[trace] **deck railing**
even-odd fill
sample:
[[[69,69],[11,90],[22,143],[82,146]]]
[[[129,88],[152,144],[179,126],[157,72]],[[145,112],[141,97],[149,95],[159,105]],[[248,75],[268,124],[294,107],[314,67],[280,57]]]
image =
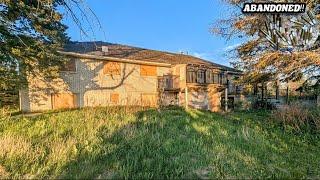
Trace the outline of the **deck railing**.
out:
[[[164,90],[176,90],[180,88],[179,76],[173,75],[163,75],[165,76],[158,77],[158,88]]]
[[[242,90],[242,87],[241,86],[233,85],[229,85],[228,88],[228,94],[232,95],[236,95],[241,94]]]

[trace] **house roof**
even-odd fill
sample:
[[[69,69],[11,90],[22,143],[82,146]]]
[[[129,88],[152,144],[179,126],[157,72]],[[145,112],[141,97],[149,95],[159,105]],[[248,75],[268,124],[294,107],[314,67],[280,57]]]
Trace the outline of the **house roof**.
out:
[[[104,42],[99,41],[97,42],[72,42],[66,45],[63,52],[69,52],[83,54],[88,55],[92,55],[106,57],[121,58],[125,59],[143,61],[147,62],[160,63],[164,63],[173,65],[178,64],[196,64],[209,66],[215,68],[239,73],[242,71],[205,60],[192,56],[183,54],[179,54],[168,52],[153,50],[142,48]],[[107,47],[105,51],[102,51],[102,47]]]

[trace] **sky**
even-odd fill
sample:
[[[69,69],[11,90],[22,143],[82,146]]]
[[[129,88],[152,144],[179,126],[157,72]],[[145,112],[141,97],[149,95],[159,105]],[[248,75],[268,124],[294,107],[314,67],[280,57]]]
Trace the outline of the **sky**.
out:
[[[69,28],[67,32],[73,41],[90,41],[95,40],[134,46],[139,47],[176,53],[182,52],[217,63],[229,66],[229,59],[225,56],[227,51],[239,45],[240,41],[236,39],[227,41],[221,37],[211,33],[210,29],[217,20],[223,19],[230,8],[220,0],[127,0],[85,0],[86,4],[90,7],[100,21],[102,30],[98,27],[98,21],[94,21],[94,16],[87,10],[90,17],[90,23],[92,23],[93,33],[87,32],[91,36],[86,38],[68,14],[65,17],[64,22]]]

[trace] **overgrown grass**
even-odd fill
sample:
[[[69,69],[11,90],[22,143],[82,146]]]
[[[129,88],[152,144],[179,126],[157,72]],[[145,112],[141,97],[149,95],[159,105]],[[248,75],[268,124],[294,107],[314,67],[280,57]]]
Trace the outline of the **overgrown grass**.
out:
[[[308,133],[319,134],[320,130],[320,107],[314,106],[310,106],[302,105],[297,103],[293,103],[286,107],[281,109],[275,110],[273,113],[272,120],[277,123],[285,129],[283,130],[289,131],[287,132],[304,133]]]
[[[179,108],[170,108],[159,111],[155,110],[145,110],[138,108],[111,107],[107,108],[91,108],[61,112],[51,112],[34,117],[0,115],[0,178],[7,178],[146,178],[320,178],[320,143],[319,139],[309,134],[296,135],[284,133],[282,129],[267,122],[269,112],[237,112],[225,115],[195,110],[186,111]]]

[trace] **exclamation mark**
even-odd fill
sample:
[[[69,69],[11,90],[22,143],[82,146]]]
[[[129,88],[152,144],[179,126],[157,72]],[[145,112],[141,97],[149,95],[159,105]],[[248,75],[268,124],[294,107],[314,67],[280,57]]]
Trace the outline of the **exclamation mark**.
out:
[[[300,10],[301,12],[305,12],[305,4],[301,4],[301,9]]]

